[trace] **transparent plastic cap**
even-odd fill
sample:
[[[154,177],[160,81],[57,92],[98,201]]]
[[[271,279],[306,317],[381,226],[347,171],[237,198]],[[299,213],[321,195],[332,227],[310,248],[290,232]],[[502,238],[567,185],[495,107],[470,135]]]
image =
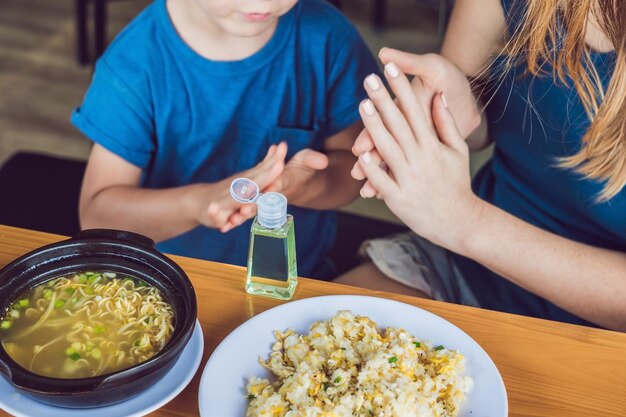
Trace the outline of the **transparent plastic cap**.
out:
[[[287,199],[283,194],[275,192],[269,192],[261,195],[256,201],[258,210],[257,217],[259,223],[266,228],[278,228],[285,224],[287,217]]]
[[[242,203],[252,203],[256,201],[260,194],[259,190],[259,186],[253,181],[247,178],[238,178],[233,180],[230,187],[230,194],[237,202]]]
[[[287,220],[287,208],[288,202],[286,197],[282,193],[273,192],[260,194],[258,185],[253,181],[246,178],[238,178],[232,181],[230,188],[230,195],[239,203],[257,203],[257,220],[263,227],[270,228],[278,228],[285,224]]]

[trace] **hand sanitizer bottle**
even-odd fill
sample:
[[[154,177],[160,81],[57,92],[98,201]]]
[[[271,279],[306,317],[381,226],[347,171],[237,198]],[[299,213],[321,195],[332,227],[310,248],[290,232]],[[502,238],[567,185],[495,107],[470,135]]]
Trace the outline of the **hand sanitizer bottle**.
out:
[[[243,203],[255,202],[257,206],[257,215],[251,227],[249,253],[247,265],[247,277],[245,287],[247,293],[285,300],[291,299],[297,286],[297,270],[294,225],[293,217],[287,213],[287,200],[284,195],[276,192],[260,194],[257,183],[245,178],[240,178],[233,181],[231,185],[231,194],[236,201]]]

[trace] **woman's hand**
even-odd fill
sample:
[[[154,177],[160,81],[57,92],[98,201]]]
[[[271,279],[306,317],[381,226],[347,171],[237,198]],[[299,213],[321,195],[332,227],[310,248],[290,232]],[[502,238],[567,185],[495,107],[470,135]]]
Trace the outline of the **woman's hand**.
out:
[[[388,48],[382,48],[378,56],[385,65],[392,61],[401,72],[414,76],[410,87],[425,115],[426,123],[432,126],[431,111],[435,95],[441,91],[448,99],[448,105],[462,138],[466,138],[479,126],[481,119],[472,90],[465,74],[454,64],[442,56],[436,54],[416,55]],[[353,153],[358,156],[368,151],[376,153],[373,142],[367,133],[362,133],[357,139],[353,147]],[[363,197],[373,197],[377,192],[369,182],[363,186],[361,193]],[[364,175],[357,163],[352,171],[352,176],[358,180],[364,179]]]
[[[432,102],[432,109],[424,110],[423,104],[412,88],[408,80],[394,63],[388,63],[385,68],[386,77],[396,97],[395,103],[377,75],[370,75],[365,82],[365,87],[371,100],[365,100],[359,108],[368,136],[372,140],[377,153],[368,150],[359,157],[359,166],[373,187],[385,201],[391,210],[413,230],[418,234],[442,246],[454,250],[468,234],[479,215],[481,202],[473,193],[470,186],[469,153],[467,146],[446,103],[444,93],[436,94]],[[389,172],[380,165],[379,159],[387,165]]]

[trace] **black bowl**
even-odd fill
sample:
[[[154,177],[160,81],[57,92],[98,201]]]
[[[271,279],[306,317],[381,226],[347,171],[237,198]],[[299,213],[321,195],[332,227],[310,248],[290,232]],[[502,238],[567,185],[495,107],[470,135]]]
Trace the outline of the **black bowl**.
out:
[[[155,249],[153,241],[142,235],[114,230],[94,229],[81,232],[73,238],[37,249],[15,260],[0,271],[0,312],[4,312],[22,293],[47,280],[76,272],[92,270],[111,271],[134,276],[158,288],[171,304],[175,312],[175,329],[166,346],[148,361],[114,373],[91,378],[65,379],[47,377],[35,374],[25,369],[12,360],[0,344],[0,374],[23,394],[44,403],[71,408],[81,408],[98,407],[117,403],[133,397],[162,378],[173,366],[192,335],[197,317],[197,307],[194,289],[188,277],[180,267]]]

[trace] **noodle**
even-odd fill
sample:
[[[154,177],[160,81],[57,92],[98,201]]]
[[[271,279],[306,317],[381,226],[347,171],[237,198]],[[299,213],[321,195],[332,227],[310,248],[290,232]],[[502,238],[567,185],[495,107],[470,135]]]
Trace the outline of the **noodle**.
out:
[[[110,272],[85,272],[57,278],[41,284],[18,298],[7,310],[1,318],[0,341],[9,355],[22,366],[37,374],[61,378],[79,378],[97,376],[126,368],[150,359],[167,344],[174,330],[174,313],[172,307],[162,296],[158,289],[134,278],[128,277],[117,278],[117,274]]]

